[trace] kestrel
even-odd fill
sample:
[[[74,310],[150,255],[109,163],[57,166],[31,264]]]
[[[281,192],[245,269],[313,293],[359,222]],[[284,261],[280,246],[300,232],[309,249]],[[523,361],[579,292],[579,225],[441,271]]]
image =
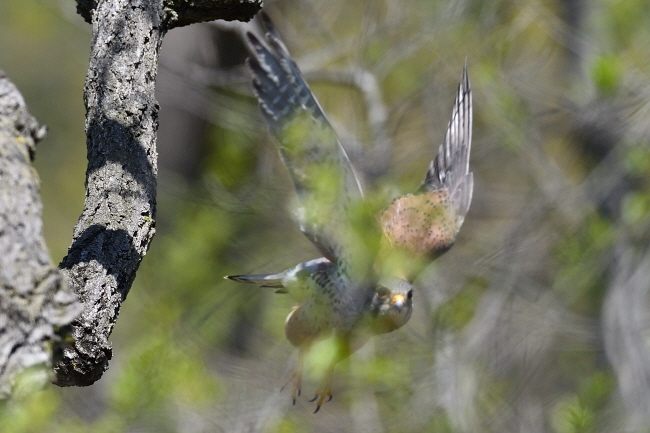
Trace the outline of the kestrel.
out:
[[[429,261],[450,248],[454,241],[470,205],[473,183],[469,167],[472,116],[470,84],[464,67],[454,108],[443,145],[429,167],[423,184],[416,193],[396,199],[382,214],[376,224],[376,235],[382,237],[379,254],[364,243],[358,229],[358,215],[363,213],[364,195],[350,160],[321,108],[268,16],[260,13],[266,29],[266,46],[251,32],[246,35],[254,56],[246,61],[253,78],[253,89],[264,117],[276,140],[281,157],[290,174],[297,192],[298,202],[294,216],[302,231],[325,257],[304,262],[277,274],[227,276],[233,280],[274,288],[281,293],[289,293],[297,302],[285,321],[285,337],[299,350],[298,365],[285,384],[292,383],[292,396],[294,404],[301,391],[303,357],[315,342],[330,337],[335,337],[338,349],[323,381],[316,392],[316,413],[332,396],[331,387],[334,366],[363,344],[370,335],[390,332],[403,326],[411,316],[413,291],[412,280],[420,268],[408,264]]]

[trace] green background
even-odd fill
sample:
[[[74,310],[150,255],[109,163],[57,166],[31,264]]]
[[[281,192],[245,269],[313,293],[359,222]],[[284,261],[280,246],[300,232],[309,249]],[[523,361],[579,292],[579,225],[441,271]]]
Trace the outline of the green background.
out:
[[[283,333],[283,320],[293,304],[289,297],[223,280],[227,274],[278,271],[319,255],[291,220],[287,207],[294,194],[251,97],[241,62],[246,52],[230,28],[208,24],[170,31],[164,43],[157,91],[161,106],[158,232],[122,309],[112,337],[114,355],[102,380],[87,388],[53,387],[17,398],[0,410],[1,432],[119,432],[496,431],[549,431],[553,432],[646,431],[650,425],[636,419],[619,395],[618,359],[605,351],[603,308],[617,278],[613,251],[622,246],[641,256],[646,246],[649,211],[650,3],[641,0],[559,1],[285,1],[269,2],[268,10],[305,74],[361,67],[374,75],[387,113],[385,127],[393,143],[380,187],[407,192],[415,190],[444,135],[463,62],[467,62],[474,93],[474,136],[471,165],[475,178],[474,201],[455,247],[428,269],[417,282],[415,315],[403,329],[375,339],[337,369],[333,400],[312,416],[314,405],[307,402],[318,383],[317,373],[308,374],[300,401],[293,408],[288,391],[279,391],[296,358]],[[0,5],[0,66],[21,90],[33,115],[50,130],[38,147],[35,166],[40,176],[46,240],[55,263],[64,256],[84,200],[85,152],[83,86],[91,36],[89,25],[76,15],[73,0],[1,0]],[[367,123],[368,107],[357,88],[314,78],[313,88],[359,166],[372,147],[373,130]],[[648,345],[647,323],[641,319],[628,329],[639,346]],[[320,355],[316,349],[311,371],[317,372]],[[612,200],[600,200],[612,186]]]

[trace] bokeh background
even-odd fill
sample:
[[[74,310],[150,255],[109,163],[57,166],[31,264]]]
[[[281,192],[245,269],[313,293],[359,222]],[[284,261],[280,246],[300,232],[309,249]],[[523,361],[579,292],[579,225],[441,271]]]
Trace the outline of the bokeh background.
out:
[[[319,255],[290,219],[287,206],[294,193],[254,103],[242,63],[247,54],[240,35],[257,24],[209,23],[170,31],[163,43],[157,90],[160,107],[159,153],[160,167],[157,234],[121,312],[112,337],[114,354],[104,378],[88,388],[48,388],[34,395],[22,396],[0,410],[0,432],[556,432],[650,432],[650,252],[648,248],[650,221],[650,3],[645,0],[420,0],[346,1],[268,0],[267,9],[331,118],[368,187],[414,191],[443,137],[463,63],[467,62],[474,93],[474,136],[471,163],[475,181],[474,202],[455,246],[417,279],[416,310],[407,327],[374,340],[338,368],[333,399],[316,416],[308,402],[319,378],[307,376],[301,399],[292,407],[288,390],[279,391],[296,358],[283,333],[283,320],[293,304],[289,297],[223,280],[224,274],[279,271]],[[55,263],[65,255],[84,198],[85,144],[82,93],[91,34],[70,0],[1,0],[0,5],[0,65],[21,90],[32,113],[50,128],[47,139],[39,144],[35,165],[41,178],[46,238]]]

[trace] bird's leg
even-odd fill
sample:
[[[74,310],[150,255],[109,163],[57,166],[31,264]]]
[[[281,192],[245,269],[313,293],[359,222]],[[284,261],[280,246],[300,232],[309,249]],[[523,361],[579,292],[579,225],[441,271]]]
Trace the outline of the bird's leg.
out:
[[[294,406],[297,398],[301,393],[303,365],[304,352],[301,350],[299,350],[297,364],[293,371],[283,385],[281,391],[290,383],[292,383],[292,399]]]
[[[335,363],[331,363],[333,364],[328,368],[326,373],[317,390],[315,397],[308,401],[312,402],[316,401],[317,406],[314,413],[317,413],[324,402],[329,402],[332,398],[332,386],[334,373],[334,369]]]

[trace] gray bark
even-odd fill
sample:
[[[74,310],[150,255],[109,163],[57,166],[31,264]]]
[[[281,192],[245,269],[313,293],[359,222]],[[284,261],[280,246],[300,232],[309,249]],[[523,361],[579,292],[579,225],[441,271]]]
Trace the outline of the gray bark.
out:
[[[24,100],[16,88],[0,70],[0,399],[7,397],[23,372],[32,372],[30,381],[36,380],[36,387],[48,380],[52,365],[52,355],[57,356],[68,325],[82,310],[74,294],[67,286],[61,273],[52,263],[45,244],[42,231],[42,206],[39,195],[38,177],[31,165],[36,142],[44,137],[45,131],[28,112]]]
[[[57,385],[88,385],[99,379],[107,367],[112,351],[109,339],[121,305],[128,293],[141,260],[148,248],[155,232],[156,179],[157,171],[156,133],[158,124],[158,107],[154,94],[159,49],[164,32],[162,25],[163,8],[160,0],[100,0],[93,14],[93,34],[88,72],[84,89],[88,159],[84,209],[74,230],[72,243],[60,266],[84,305],[84,312],[73,324],[74,344],[64,350],[64,357],[55,367]]]
[[[89,2],[80,0],[77,5],[83,16],[92,16],[93,35],[88,72],[84,90],[88,160],[85,207],[74,230],[72,244],[60,267],[83,304],[83,313],[73,324],[73,344],[64,350],[62,359],[55,365],[56,384],[62,386],[82,386],[92,384],[102,376],[113,354],[109,338],[117,318],[121,304],[126,298],[140,263],[148,248],[155,232],[158,106],[154,96],[159,50],[165,31],[187,15],[187,10],[208,3],[216,8],[220,4],[227,18],[233,18],[234,5],[242,6],[238,16],[250,19],[260,6],[259,1],[165,2],[158,0],[102,0]],[[179,9],[175,12],[169,9],[177,5]],[[184,24],[194,22],[186,18]],[[206,20],[220,17],[211,15]]]
[[[263,7],[263,0],[162,0],[164,11],[163,21],[167,30],[178,27],[200,22],[210,21],[219,19],[228,20],[248,21]],[[92,14],[100,0],[77,0],[77,12],[89,23],[91,24]]]
[[[119,312],[155,232],[158,105],[154,97],[159,50],[165,31],[172,27],[215,18],[250,19],[261,6],[261,0],[216,1],[110,0],[78,0],[78,10],[92,22],[93,30],[89,67],[84,90],[88,159],[85,206],[74,231],[71,245],[58,270],[52,265],[42,237],[42,219],[37,177],[30,164],[36,141],[44,136],[44,131],[27,112],[20,93],[0,74],[0,212],[2,219],[0,232],[0,398],[9,395],[20,373],[33,366],[45,366],[37,370],[41,384],[49,378],[49,369],[54,362],[55,383],[62,386],[82,386],[91,384],[102,376],[112,355],[109,338]],[[70,345],[57,344],[67,337]]]

